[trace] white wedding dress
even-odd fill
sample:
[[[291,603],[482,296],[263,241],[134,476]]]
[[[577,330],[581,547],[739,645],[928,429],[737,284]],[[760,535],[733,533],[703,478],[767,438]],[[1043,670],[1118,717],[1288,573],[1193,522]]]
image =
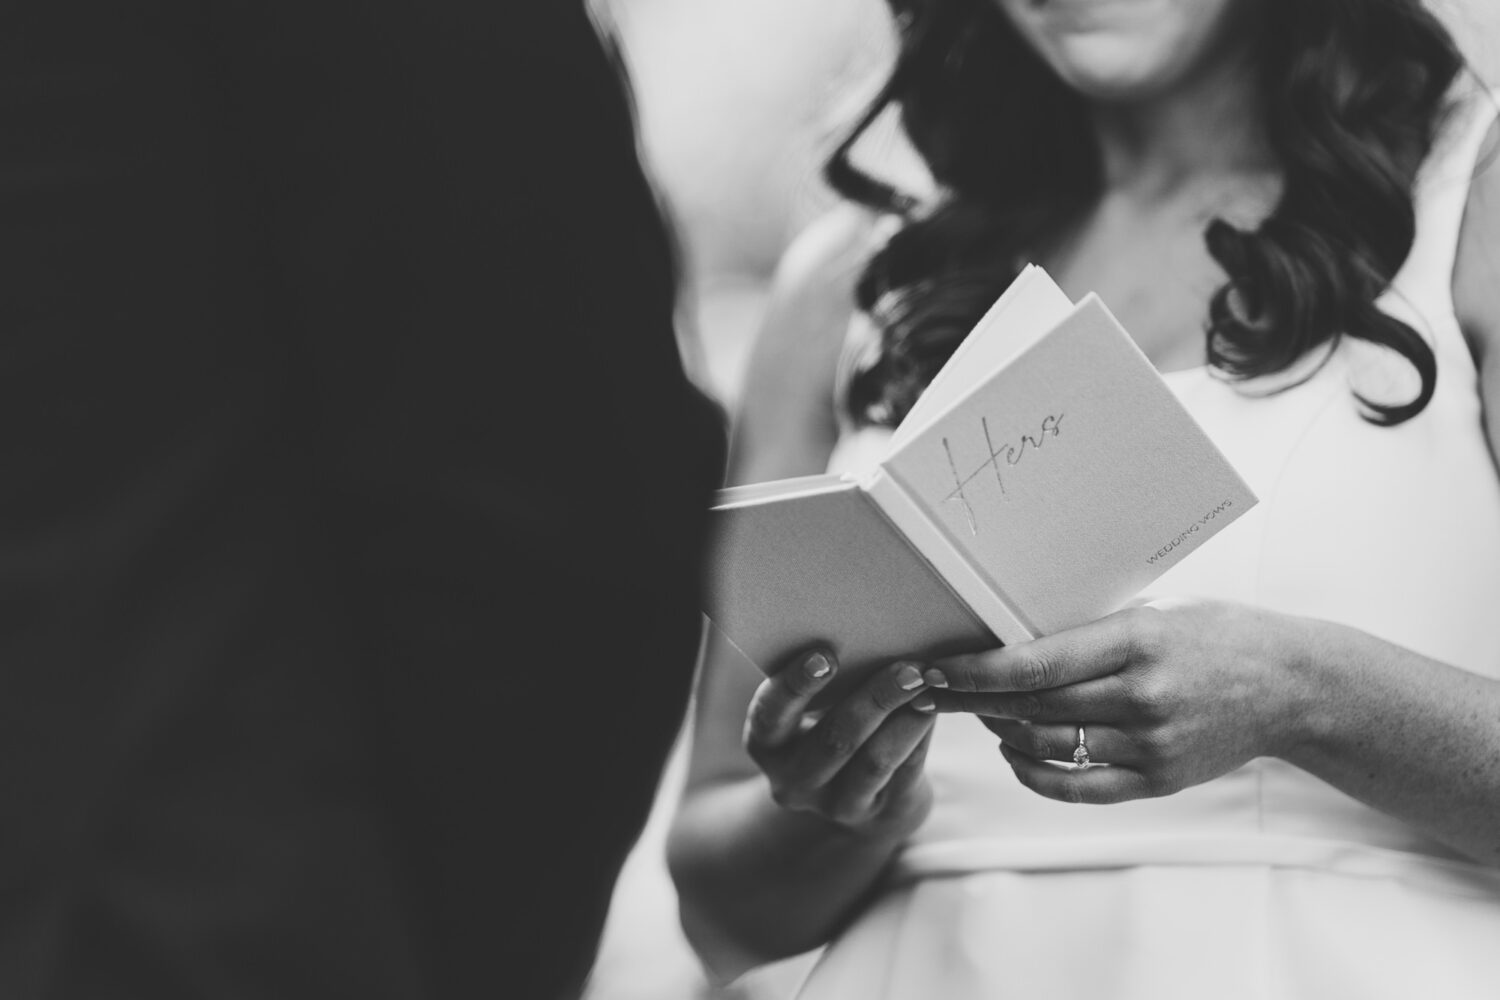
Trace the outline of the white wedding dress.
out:
[[[928,761],[937,806],[900,858],[887,891],[826,951],[802,988],[801,1000],[963,1000],[1010,997],[1044,1000],[1413,1000],[1417,998],[1500,998],[1500,871],[1472,864],[1416,831],[1278,760],[1264,759],[1168,798],[1091,808],[1040,798],[1020,786],[996,752],[996,739],[971,717],[941,718]],[[1160,580],[1149,593],[1222,598],[1342,622],[1470,671],[1500,678],[1500,482],[1483,434],[1475,365],[1454,316],[1450,285],[1459,229],[1481,140],[1495,114],[1488,95],[1475,95],[1451,121],[1419,178],[1417,243],[1382,305],[1429,338],[1438,359],[1437,393],[1421,416],[1392,429],[1363,421],[1350,387],[1378,399],[1408,399],[1415,378],[1406,362],[1362,342],[1346,341],[1310,380],[1278,395],[1250,395],[1200,369],[1170,373],[1167,381],[1260,497],[1260,504]],[[832,461],[840,471],[859,469],[881,454],[886,432],[867,430],[844,435]]]

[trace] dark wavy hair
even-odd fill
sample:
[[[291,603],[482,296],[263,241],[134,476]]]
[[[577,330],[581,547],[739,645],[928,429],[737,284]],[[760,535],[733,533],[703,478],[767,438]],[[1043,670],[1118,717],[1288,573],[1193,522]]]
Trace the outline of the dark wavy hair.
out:
[[[1083,103],[1026,44],[992,0],[888,0],[899,31],[901,45],[889,78],[825,165],[826,180],[845,198],[903,218],[904,224],[866,266],[856,287],[856,303],[881,329],[880,355],[849,386],[848,408],[859,423],[895,425],[967,333],[1047,236],[1082,212],[1102,190],[1101,167]],[[1266,0],[1257,65],[1270,140],[1284,174],[1284,188],[1271,214],[1252,232],[1215,219],[1205,230],[1207,249],[1229,278],[1210,300],[1205,332],[1207,362],[1235,381],[1284,371],[1308,351],[1347,335],[1388,347],[1409,361],[1421,378],[1416,398],[1396,404],[1359,397],[1367,420],[1389,426],[1421,413],[1435,390],[1436,362],[1431,348],[1413,328],[1375,307],[1409,253],[1415,235],[1414,181],[1447,111],[1447,93],[1465,63],[1444,25],[1417,0]],[[861,135],[891,106],[943,195],[930,207],[853,164],[850,152]]]

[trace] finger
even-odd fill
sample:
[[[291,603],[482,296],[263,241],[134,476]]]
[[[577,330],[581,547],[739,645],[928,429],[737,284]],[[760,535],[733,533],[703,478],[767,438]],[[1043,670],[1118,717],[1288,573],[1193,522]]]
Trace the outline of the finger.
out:
[[[1150,610],[1134,609],[1104,617],[1088,624],[1025,642],[979,653],[961,655],[937,661],[934,666],[942,670],[955,692],[1027,692],[1061,687],[1112,674],[1128,662],[1153,614]]]
[[[1110,804],[1150,797],[1154,794],[1142,773],[1124,765],[1112,765],[1078,768],[1035,760],[1003,743],[999,749],[1020,782],[1030,790],[1044,797],[1069,803]]]
[[[907,798],[915,787],[922,781],[935,727],[930,725],[919,743],[897,769],[881,792],[877,796],[877,807]]]
[[[839,822],[856,823],[876,812],[876,803],[896,775],[928,737],[934,727],[934,717],[913,712],[896,712],[889,716],[851,759],[830,784],[828,797],[825,801],[830,817]]]
[[[1116,673],[1104,677],[1043,691],[1007,693],[969,693],[940,691],[932,692],[936,711],[940,713],[966,713],[987,717],[1043,722],[1075,722],[1080,719],[1104,722],[1123,722],[1131,713],[1132,697],[1124,681]]]
[[[1035,760],[1049,760],[1072,764],[1079,744],[1079,727],[1074,725],[1034,724],[1005,719],[985,719],[983,723],[1009,747]],[[1089,724],[1084,727],[1086,735],[1084,746],[1092,763],[1105,763],[1138,767],[1146,762],[1134,741],[1126,734],[1110,726]]]
[[[804,714],[813,697],[825,688],[837,672],[837,663],[831,651],[819,649],[802,656],[761,683],[752,698],[746,717],[745,744],[752,748],[775,749],[785,745],[802,730]]]
[[[842,770],[892,713],[902,709],[922,692],[925,682],[919,664],[902,661],[878,671],[825,712],[821,720],[798,741],[792,765],[795,780],[816,786],[826,785]]]
[[[929,728],[917,746],[896,771],[869,807],[871,815],[882,821],[894,823],[908,829],[912,818],[920,819],[931,808],[933,797],[932,787],[924,781],[925,764],[933,737],[934,728]]]

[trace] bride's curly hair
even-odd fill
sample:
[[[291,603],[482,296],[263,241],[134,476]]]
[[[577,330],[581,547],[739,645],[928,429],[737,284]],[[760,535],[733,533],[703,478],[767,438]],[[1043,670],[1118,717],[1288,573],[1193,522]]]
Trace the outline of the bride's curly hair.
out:
[[[866,265],[856,289],[856,303],[883,333],[878,358],[855,377],[846,398],[856,422],[894,425],[1037,246],[1096,198],[1102,186],[1099,157],[1081,99],[1034,54],[992,0],[887,0],[899,29],[901,45],[890,77],[824,166],[830,186],[850,200],[903,217],[904,225]],[[1312,348],[1347,335],[1388,347],[1409,361],[1420,377],[1420,390],[1409,402],[1390,404],[1359,397],[1368,419],[1389,426],[1418,415],[1431,398],[1437,377],[1434,353],[1417,331],[1374,305],[1404,263],[1415,237],[1414,181],[1447,111],[1446,96],[1465,63],[1447,29],[1419,0],[1267,0],[1258,64],[1270,138],[1284,173],[1284,187],[1274,211],[1252,232],[1215,219],[1204,232],[1208,250],[1229,278],[1211,299],[1206,324],[1206,360],[1227,377],[1240,380],[1284,371]],[[932,207],[852,164],[851,148],[882,112],[891,105],[942,194]]]

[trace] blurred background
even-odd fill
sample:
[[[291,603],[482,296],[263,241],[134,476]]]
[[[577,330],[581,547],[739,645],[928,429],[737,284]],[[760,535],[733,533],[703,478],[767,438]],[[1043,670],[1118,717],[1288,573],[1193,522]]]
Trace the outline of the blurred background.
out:
[[[739,368],[758,316],[768,277],[791,236],[834,201],[817,172],[840,127],[872,93],[893,50],[892,30],[879,0],[596,0],[592,6],[621,38],[635,87],[643,152],[667,201],[685,250],[684,329],[691,335],[686,349],[720,398],[734,397]]]
[[[643,155],[667,203],[684,250],[682,327],[685,356],[702,384],[733,409],[745,358],[761,317],[768,281],[782,250],[800,228],[835,201],[819,177],[820,166],[843,126],[877,87],[894,47],[884,0],[589,0],[598,18],[621,39],[635,87]],[[665,825],[681,781],[681,755],[673,755],[650,823],[622,873],[587,1000],[770,1000],[788,995],[805,967],[806,958],[766,968],[729,987],[714,988],[705,981],[677,923],[676,904],[662,859]],[[1500,0],[1433,0],[1486,80],[1500,86]],[[894,132],[876,136],[873,148],[898,175],[914,169]]]

